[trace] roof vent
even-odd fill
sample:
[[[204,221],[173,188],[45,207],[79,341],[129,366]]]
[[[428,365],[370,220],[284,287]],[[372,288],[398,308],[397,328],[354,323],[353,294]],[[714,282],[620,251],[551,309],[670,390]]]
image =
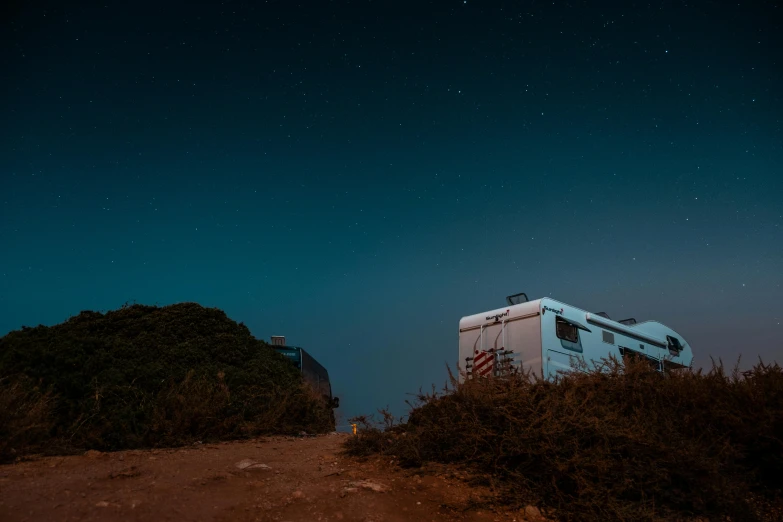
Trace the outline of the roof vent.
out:
[[[624,325],[633,325],[637,324],[637,322],[635,318],[628,318],[618,321],[618,322]]]
[[[606,312],[596,312],[595,315],[603,317],[607,319],[612,320]]]
[[[505,297],[509,306],[512,306],[518,304],[524,303],[529,301],[529,300],[525,293],[520,293]]]
[[[271,336],[271,344],[274,346],[286,346],[286,341],[285,336]]]

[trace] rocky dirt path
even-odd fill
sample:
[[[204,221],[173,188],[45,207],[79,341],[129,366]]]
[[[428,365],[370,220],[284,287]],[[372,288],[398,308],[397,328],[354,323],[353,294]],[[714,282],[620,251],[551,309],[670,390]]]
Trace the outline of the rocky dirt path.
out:
[[[334,434],[326,436],[297,438],[277,437],[248,441],[201,445],[180,449],[104,453],[90,452],[82,456],[40,458],[0,467],[0,520],[7,521],[181,521],[386,522],[409,521],[498,521],[527,520],[520,513],[496,512],[470,507],[488,496],[490,492],[470,487],[448,470],[401,470],[387,460],[373,459],[362,462],[341,455],[341,444],[349,435]]]

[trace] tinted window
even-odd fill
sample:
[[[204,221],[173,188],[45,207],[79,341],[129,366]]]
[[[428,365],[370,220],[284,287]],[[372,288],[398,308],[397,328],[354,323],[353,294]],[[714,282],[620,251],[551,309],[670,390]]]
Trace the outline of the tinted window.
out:
[[[556,333],[558,338],[571,342],[576,343],[578,342],[578,329],[574,326],[558,317],[557,316],[556,323]]]

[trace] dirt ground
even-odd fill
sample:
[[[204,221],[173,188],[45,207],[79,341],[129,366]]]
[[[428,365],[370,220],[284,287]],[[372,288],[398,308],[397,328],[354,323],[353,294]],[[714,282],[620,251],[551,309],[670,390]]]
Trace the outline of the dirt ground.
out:
[[[408,521],[498,521],[527,520],[521,512],[492,512],[473,503],[490,497],[489,491],[469,486],[450,469],[403,470],[386,460],[371,459],[364,462],[341,455],[341,444],[350,434],[334,434],[314,437],[277,437],[229,443],[196,445],[188,448],[107,453],[89,452],[81,456],[43,457],[0,467],[0,521],[150,521],[165,520],[188,521],[306,521],[385,522]]]

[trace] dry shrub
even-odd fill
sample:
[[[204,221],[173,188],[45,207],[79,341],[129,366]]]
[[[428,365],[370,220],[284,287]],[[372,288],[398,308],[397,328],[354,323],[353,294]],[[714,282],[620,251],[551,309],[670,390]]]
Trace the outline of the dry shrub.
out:
[[[538,504],[562,520],[673,520],[699,516],[714,518],[730,516],[732,520],[763,520],[767,504],[777,502],[783,482],[783,372],[779,366],[760,363],[747,373],[726,372],[720,363],[707,372],[679,371],[661,375],[642,362],[610,360],[594,371],[569,373],[550,383],[520,375],[503,378],[478,379],[459,384],[455,380],[443,394],[421,394],[407,422],[386,430],[368,423],[361,435],[350,440],[345,449],[354,456],[381,453],[395,455],[405,465],[418,466],[427,461],[469,465],[479,474],[492,476],[508,505]]]
[[[29,453],[62,454],[81,452],[90,448],[106,449],[180,446],[200,441],[232,440],[271,434],[323,433],[335,429],[331,410],[322,398],[305,383],[291,386],[257,386],[243,387],[233,394],[221,374],[211,377],[190,372],[182,381],[170,379],[154,394],[132,385],[98,387],[84,400],[82,413],[63,426],[58,426],[56,411],[59,398],[50,392],[42,393],[24,377],[13,380],[0,380],[0,462],[6,462]]]
[[[24,452],[32,452],[40,449],[54,423],[52,415],[53,398],[51,392],[41,390],[29,379],[21,375],[14,378],[0,379],[0,462],[5,462],[13,459]]]
[[[171,446],[198,440],[226,440],[278,433],[297,433],[303,430],[321,434],[334,428],[323,399],[304,383],[298,386],[251,386],[243,388],[239,393],[232,394],[219,373],[216,378],[196,377],[191,371],[183,382],[170,384],[159,392],[153,404],[151,426],[145,441],[146,446]]]
[[[393,447],[395,452],[399,453],[404,448],[398,441],[395,445],[395,437],[407,432],[405,430],[406,426],[402,424],[402,419],[396,420],[387,408],[379,411],[383,418],[382,423],[378,423],[372,415],[362,415],[349,418],[349,422],[357,425],[357,435],[348,439],[345,443],[345,448],[348,454],[357,457],[366,457],[381,453],[387,453]],[[417,465],[421,463],[421,459],[408,459],[404,461],[408,463],[413,462]]]

